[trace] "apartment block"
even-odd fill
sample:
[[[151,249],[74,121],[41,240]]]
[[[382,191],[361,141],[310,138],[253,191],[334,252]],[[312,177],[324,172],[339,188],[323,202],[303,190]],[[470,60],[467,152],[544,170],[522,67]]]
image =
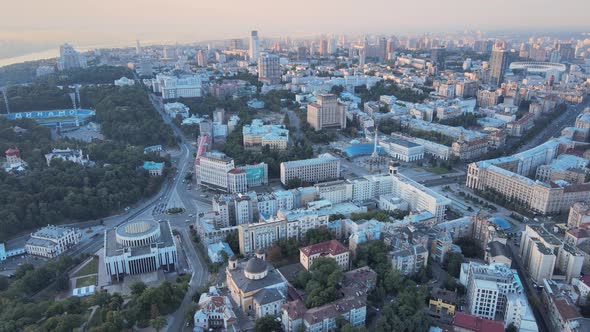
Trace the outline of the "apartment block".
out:
[[[346,106],[340,103],[337,96],[333,94],[319,94],[317,97],[317,102],[308,104],[307,109],[307,123],[317,131],[327,128],[334,128],[341,129],[346,128]]]
[[[286,162],[282,162],[280,166],[280,171],[281,183],[285,186],[290,180],[297,179],[310,183],[314,183],[329,180],[334,180],[340,178],[340,159],[328,154],[324,154],[316,158],[293,161]]]

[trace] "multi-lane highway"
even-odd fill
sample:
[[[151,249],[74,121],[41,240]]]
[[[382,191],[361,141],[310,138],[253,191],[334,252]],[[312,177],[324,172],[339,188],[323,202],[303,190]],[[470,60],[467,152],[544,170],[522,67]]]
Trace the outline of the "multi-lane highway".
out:
[[[168,201],[173,197],[179,198],[186,211],[181,214],[168,216],[173,229],[177,230],[180,235],[182,242],[182,249],[185,252],[189,266],[187,267],[191,272],[191,279],[189,283],[189,288],[179,308],[171,315],[171,319],[167,328],[168,331],[181,331],[185,326],[185,314],[192,300],[192,296],[195,290],[207,282],[208,276],[207,265],[197,253],[192,243],[188,228],[187,219],[190,222],[195,219],[189,215],[195,215],[200,212],[199,204],[193,199],[188,194],[187,188],[183,180],[186,173],[192,170],[193,161],[192,157],[195,150],[191,144],[179,128],[173,124],[170,118],[164,113],[162,100],[154,95],[150,95],[150,100],[163,119],[173,130],[176,136],[180,137],[180,153],[174,162],[177,167],[177,171],[171,184],[169,194],[167,197]]]
[[[211,206],[207,202],[195,200],[189,193],[183,180],[186,173],[192,170],[194,148],[179,128],[174,125],[171,120],[163,111],[163,102],[157,97],[150,94],[150,99],[165,123],[169,125],[180,140],[179,144],[180,150],[172,157],[172,162],[176,169],[176,173],[166,181],[158,193],[152,197],[141,202],[130,208],[123,214],[109,217],[102,220],[105,229],[112,228],[131,220],[151,215],[158,219],[165,219],[169,220],[173,229],[177,231],[181,239],[182,249],[185,254],[189,266],[180,266],[191,273],[191,279],[189,283],[189,289],[177,311],[171,315],[167,331],[182,331],[186,324],[185,319],[185,314],[191,302],[195,290],[208,281],[208,275],[207,265],[197,253],[192,243],[187,220],[194,221],[194,217],[190,217]],[[78,253],[94,253],[103,246],[105,236],[97,235],[81,243],[73,249]],[[172,199],[180,201],[186,211],[176,215],[164,215],[165,208]]]

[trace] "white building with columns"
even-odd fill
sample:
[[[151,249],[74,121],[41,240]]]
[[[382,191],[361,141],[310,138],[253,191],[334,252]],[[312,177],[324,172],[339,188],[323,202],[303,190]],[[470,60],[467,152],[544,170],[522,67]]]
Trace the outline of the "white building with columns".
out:
[[[25,243],[25,250],[27,254],[49,258],[53,258],[58,256],[65,251],[79,242],[82,236],[79,230],[74,228],[63,227],[52,225],[48,225],[31,234],[31,238]]]
[[[104,244],[104,259],[107,274],[113,280],[121,281],[126,275],[132,275],[150,272],[162,268],[166,271],[172,271],[176,269],[178,259],[177,256],[177,248],[170,225],[168,221],[140,220],[136,220],[105,231]]]

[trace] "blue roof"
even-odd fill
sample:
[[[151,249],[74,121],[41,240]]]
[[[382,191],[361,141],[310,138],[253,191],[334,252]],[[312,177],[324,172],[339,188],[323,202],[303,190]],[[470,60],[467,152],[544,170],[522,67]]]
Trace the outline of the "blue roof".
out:
[[[151,161],[145,161],[142,167],[147,170],[154,170],[158,169],[163,168],[164,163],[158,163]]]
[[[507,230],[511,228],[512,227],[510,223],[506,220],[502,218],[498,217],[493,217],[492,219],[491,217],[491,222],[495,224],[495,225],[499,227],[503,230]]]
[[[363,155],[369,155],[373,153],[374,149],[374,144],[366,143],[368,144],[354,144],[343,149],[343,150],[348,156],[352,158]],[[383,150],[381,146],[377,146],[377,150],[379,154],[383,154]]]

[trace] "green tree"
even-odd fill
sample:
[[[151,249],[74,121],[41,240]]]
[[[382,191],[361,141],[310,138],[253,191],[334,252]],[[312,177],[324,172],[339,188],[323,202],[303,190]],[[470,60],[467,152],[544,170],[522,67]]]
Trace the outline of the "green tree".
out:
[[[255,332],[283,332],[282,325],[279,320],[275,317],[271,315],[267,315],[263,317],[261,317],[256,319],[254,329]]]
[[[150,326],[152,327],[158,332],[167,325],[167,321],[165,317],[161,316],[157,316],[159,317],[150,320]]]
[[[306,295],[305,304],[308,308],[317,307],[335,300],[339,298],[340,294],[338,290],[338,285],[341,281],[343,276],[342,271],[334,259],[320,257],[315,260],[309,270],[309,277],[305,277],[300,279],[307,279],[305,286]]]
[[[140,281],[137,281],[130,285],[131,294],[134,296],[141,296],[145,290],[146,290],[147,286],[144,282]]]
[[[447,256],[446,261],[446,269],[449,274],[454,277],[459,277],[460,271],[461,266],[463,259],[462,255],[459,253],[452,253]]]
[[[324,227],[320,227],[320,228],[309,229],[305,234],[305,242],[307,245],[311,245],[335,239],[333,232],[331,232],[328,228]]]

